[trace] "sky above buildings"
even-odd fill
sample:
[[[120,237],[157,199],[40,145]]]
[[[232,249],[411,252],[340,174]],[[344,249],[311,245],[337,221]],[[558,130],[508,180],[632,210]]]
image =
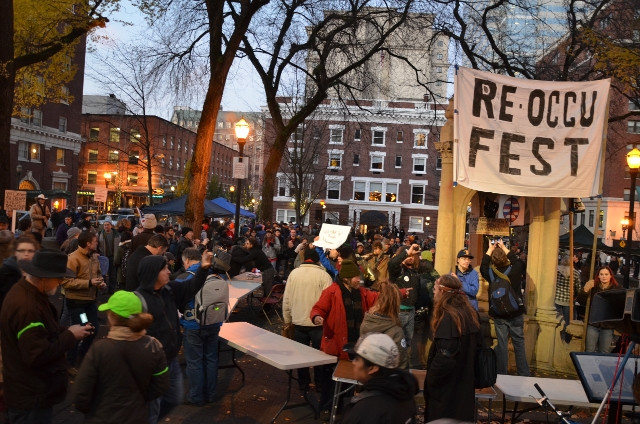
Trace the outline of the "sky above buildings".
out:
[[[148,28],[143,16],[133,5],[123,3],[121,11],[111,18],[106,28],[98,29],[97,36],[88,41],[84,87],[84,95],[106,95],[110,94],[101,83],[90,76],[92,68],[96,68],[99,63],[99,57],[118,43],[127,43],[133,40],[146,40],[141,34]],[[265,105],[264,94],[260,80],[249,62],[236,59],[226,84],[222,104],[223,110],[232,111],[259,111],[261,106]],[[173,111],[173,104],[161,104],[152,108],[151,113],[169,120]],[[194,109],[201,110],[205,92],[198,94],[191,104],[184,104],[178,106],[188,106]],[[129,22],[131,26],[125,25],[117,20]]]

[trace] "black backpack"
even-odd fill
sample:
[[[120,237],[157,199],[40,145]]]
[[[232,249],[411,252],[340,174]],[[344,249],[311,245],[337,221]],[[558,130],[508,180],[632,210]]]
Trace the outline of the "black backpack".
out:
[[[511,265],[503,273],[495,269],[495,273],[492,265],[489,271],[490,276],[489,295],[489,299],[490,309],[496,317],[506,318],[510,318],[518,311],[521,304],[520,298],[515,292],[507,275],[511,269]]]

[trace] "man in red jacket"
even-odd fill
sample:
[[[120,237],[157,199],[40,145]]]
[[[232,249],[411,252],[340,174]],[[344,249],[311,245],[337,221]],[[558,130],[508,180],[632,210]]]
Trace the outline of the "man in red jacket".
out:
[[[344,260],[341,265],[337,280],[322,292],[320,298],[313,307],[310,313],[310,317],[314,325],[323,325],[323,335],[321,345],[321,350],[326,353],[344,359],[348,359],[348,353],[342,350],[346,344],[354,344],[359,339],[360,326],[365,313],[374,303],[379,294],[360,286],[360,270],[354,262],[349,260]],[[332,373],[334,366],[328,365],[323,368],[324,373],[321,380],[323,384],[320,402],[320,409],[325,415],[330,406],[333,387]]]

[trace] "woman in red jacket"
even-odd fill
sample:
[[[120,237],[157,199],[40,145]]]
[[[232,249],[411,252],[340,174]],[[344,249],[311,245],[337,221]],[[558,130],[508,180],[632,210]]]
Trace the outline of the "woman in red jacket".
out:
[[[360,326],[365,314],[374,303],[379,294],[360,286],[360,270],[354,262],[349,260],[343,260],[336,281],[323,291],[319,299],[310,312],[310,317],[314,325],[323,325],[323,335],[321,343],[321,350],[328,354],[337,356],[341,359],[348,359],[348,353],[342,350],[346,344],[355,344],[359,337]],[[329,365],[323,368],[322,385],[320,404],[320,411],[329,410],[333,389],[332,373],[334,366]]]

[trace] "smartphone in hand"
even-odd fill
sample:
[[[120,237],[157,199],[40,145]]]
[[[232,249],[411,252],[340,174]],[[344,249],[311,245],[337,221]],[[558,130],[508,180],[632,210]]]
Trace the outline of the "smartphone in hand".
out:
[[[79,315],[80,319],[82,325],[86,325],[89,322],[87,317],[86,313],[82,313]]]

